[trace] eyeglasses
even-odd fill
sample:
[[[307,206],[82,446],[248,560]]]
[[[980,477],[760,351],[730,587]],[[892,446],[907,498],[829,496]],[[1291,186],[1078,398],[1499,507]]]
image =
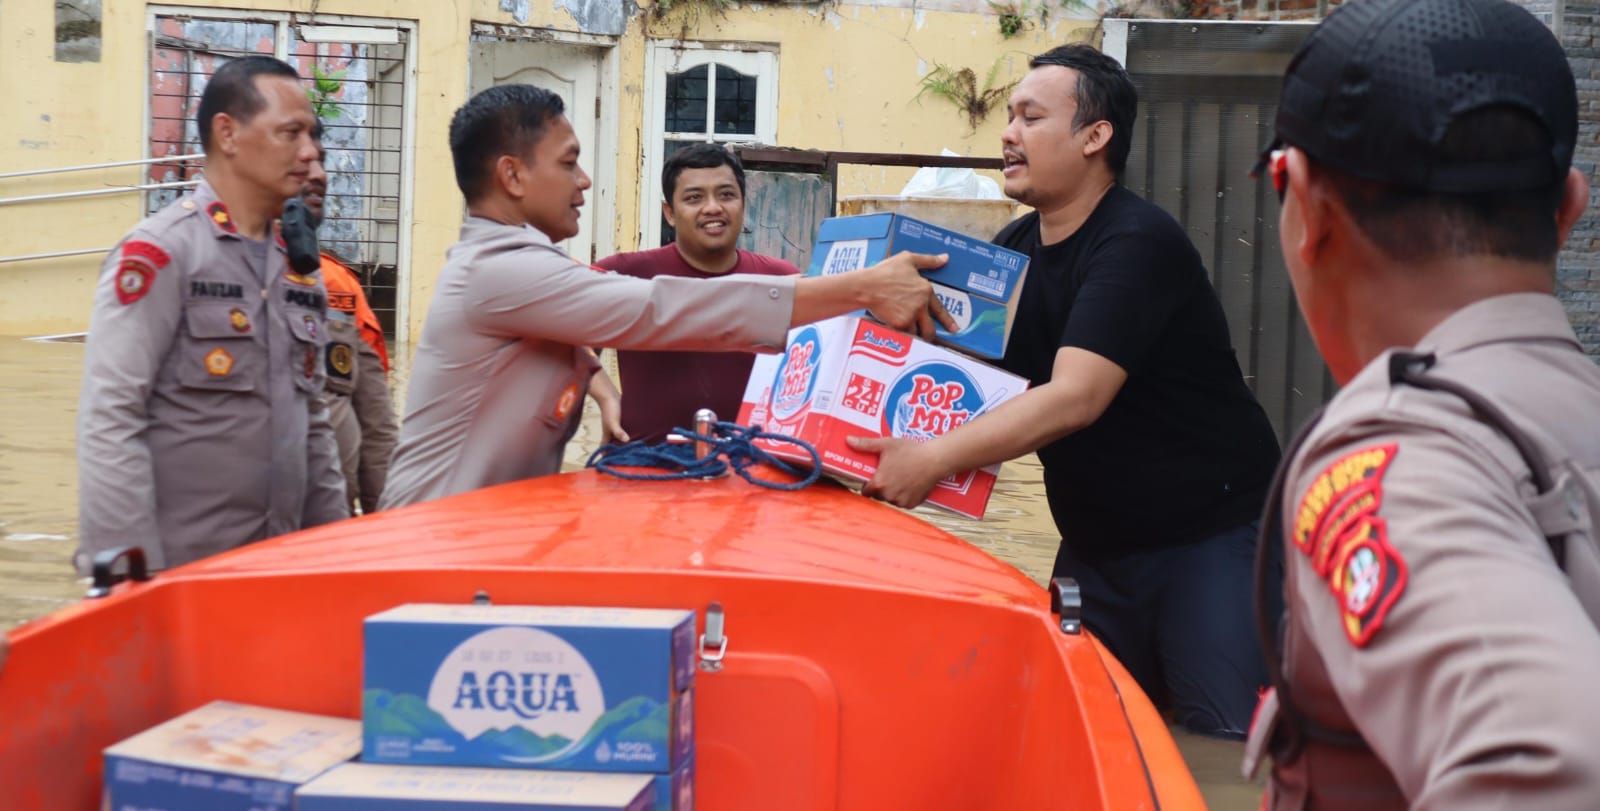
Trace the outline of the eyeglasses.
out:
[[[1284,202],[1288,183],[1287,168],[1287,151],[1283,149],[1275,149],[1268,155],[1268,169],[1273,187],[1277,193],[1281,204]]]

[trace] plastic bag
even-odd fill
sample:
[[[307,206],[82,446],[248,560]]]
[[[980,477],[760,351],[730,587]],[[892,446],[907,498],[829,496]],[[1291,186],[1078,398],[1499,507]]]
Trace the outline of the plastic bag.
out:
[[[998,186],[992,179],[979,175],[971,168],[921,167],[900,192],[901,196],[976,199],[1003,199]],[[956,153],[946,148],[940,153],[946,157],[961,157]]]

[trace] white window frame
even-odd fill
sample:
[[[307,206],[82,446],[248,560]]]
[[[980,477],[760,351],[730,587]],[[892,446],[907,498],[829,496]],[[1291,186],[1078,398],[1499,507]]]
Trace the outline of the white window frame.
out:
[[[290,42],[290,25],[345,26],[357,29],[406,30],[404,108],[402,119],[402,161],[396,254],[397,265],[396,284],[395,341],[402,345],[410,343],[411,246],[414,217],[416,106],[418,50],[417,22],[413,20],[318,13],[314,14],[265,10],[257,11],[197,6],[151,5],[146,8],[146,59],[160,17],[183,16],[211,19],[271,22],[275,25],[274,57],[287,61]],[[150,102],[152,93],[150,64],[146,63],[142,68],[145,78],[143,109],[142,145],[148,159],[151,122]]]
[[[639,193],[639,249],[650,249],[660,244],[660,180],[663,163],[662,146],[667,137],[682,141],[688,133],[669,133],[665,131],[666,95],[668,74],[680,73],[713,62],[757,79],[756,130],[754,134],[736,134],[694,133],[708,142],[776,144],[777,140],[778,53],[776,47],[767,45],[665,41],[651,41],[646,50],[646,69],[645,140],[641,145],[645,158],[645,173],[641,178]],[[715,84],[712,80],[707,99],[708,128],[715,110]]]

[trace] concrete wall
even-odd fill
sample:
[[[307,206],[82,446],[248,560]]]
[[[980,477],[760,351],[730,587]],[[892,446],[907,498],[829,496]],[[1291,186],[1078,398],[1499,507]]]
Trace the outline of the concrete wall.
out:
[[[1600,32],[1600,3],[1571,0],[1517,0],[1555,30],[1566,49],[1576,77],[1580,109],[1580,128],[1574,165],[1589,176],[1592,189],[1590,209],[1578,225],[1560,257],[1556,292],[1564,304],[1574,327],[1590,356],[1600,362],[1600,45],[1595,38]],[[1250,20],[1314,20],[1339,4],[1339,0],[1179,0],[1192,5],[1192,14],[1198,18]]]
[[[1543,4],[1557,8],[1557,29],[1576,74],[1580,107],[1579,133],[1576,165],[1589,176],[1592,188],[1590,210],[1578,224],[1562,255],[1558,279],[1559,292],[1578,333],[1592,357],[1600,361],[1600,48],[1595,37],[1600,33],[1600,3],[1565,0],[1547,1]]]
[[[417,56],[413,190],[410,267],[400,269],[411,298],[407,317],[413,332],[420,327],[445,250],[455,239],[463,208],[453,181],[446,131],[449,115],[467,98],[470,33],[475,22],[568,32],[612,50],[618,68],[614,179],[614,231],[607,242],[624,251],[639,244],[639,195],[656,187],[655,178],[642,178],[645,46],[651,39],[775,45],[779,54],[777,143],[786,146],[866,151],[937,153],[946,147],[964,155],[997,156],[1005,115],[1000,106],[974,131],[947,101],[928,97],[917,103],[918,79],[940,63],[972,68],[980,78],[998,63],[995,84],[1005,84],[1025,73],[1027,57],[1058,43],[1092,36],[1094,20],[1063,10],[1044,20],[1033,14],[1015,38],[1002,37],[995,12],[985,0],[887,0],[868,3],[761,2],[718,6],[715,0],[677,0],[673,12],[655,16],[625,0],[393,0],[380,4],[356,0],[228,0],[231,8],[311,14],[382,15],[416,22]],[[143,158],[148,80],[147,3],[104,3],[98,61],[57,62],[56,17],[49,4],[9,2],[0,6],[0,97],[8,101],[8,127],[0,136],[0,172]],[[100,255],[0,264],[0,334],[33,334],[84,329]],[[0,256],[109,246],[141,217],[141,194],[0,207]],[[132,167],[0,181],[0,198],[141,183],[148,172]],[[867,168],[845,171],[840,194],[897,192],[910,171]],[[161,7],[205,7],[191,0],[176,0]]]

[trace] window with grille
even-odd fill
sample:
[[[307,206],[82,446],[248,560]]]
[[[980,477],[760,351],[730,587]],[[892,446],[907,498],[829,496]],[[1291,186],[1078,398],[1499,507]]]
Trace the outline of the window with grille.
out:
[[[660,212],[660,173],[667,157],[689,144],[705,142],[770,144],[775,142],[777,54],[770,51],[729,50],[701,43],[654,43],[649,52],[647,71],[651,92],[647,118],[648,132],[645,148],[649,174],[641,182],[641,247],[670,244],[674,237]]]
[[[164,187],[147,192],[146,211],[154,214],[198,182],[204,164],[195,117],[207,79],[229,59],[252,54],[276,56],[294,66],[304,80],[323,126],[329,184],[325,221],[319,233],[321,246],[357,272],[387,335],[396,337],[401,272],[409,238],[399,219],[409,184],[403,155],[408,93],[410,22],[319,16],[314,23],[288,14],[252,13],[231,14],[218,9],[193,14],[158,12],[151,18],[148,157],[174,159],[151,165],[149,181]]]

